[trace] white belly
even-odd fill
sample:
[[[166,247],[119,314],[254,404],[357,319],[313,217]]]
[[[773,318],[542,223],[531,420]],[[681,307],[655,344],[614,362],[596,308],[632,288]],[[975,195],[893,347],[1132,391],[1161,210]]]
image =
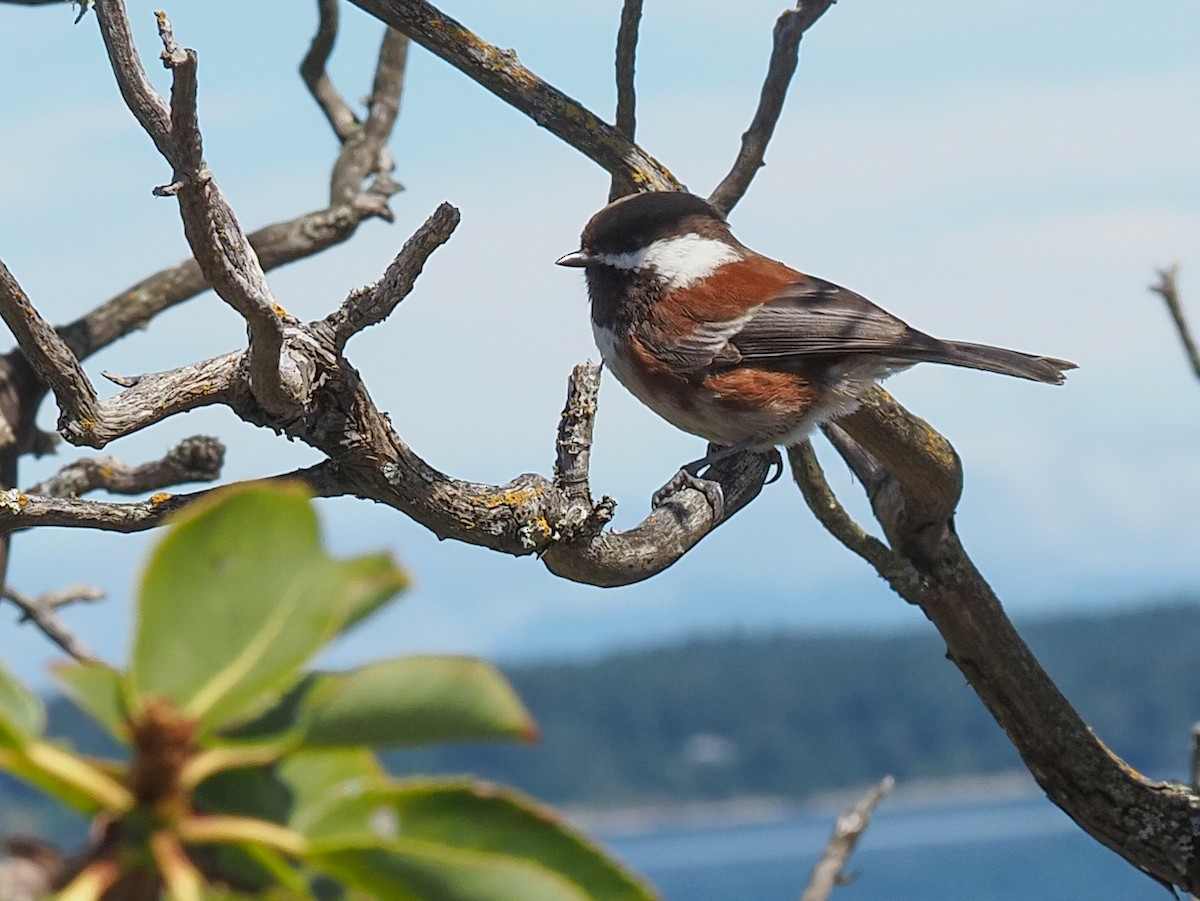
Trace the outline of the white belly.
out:
[[[818,403],[781,429],[778,419],[747,411],[737,411],[697,393],[693,405],[685,407],[671,402],[670,396],[653,390],[640,376],[629,356],[621,351],[613,332],[593,323],[594,337],[604,363],[622,385],[644,404],[675,427],[722,446],[753,442],[761,449],[800,443],[821,423],[853,411],[859,404],[862,397],[877,380],[889,374],[877,365],[845,364],[830,373],[830,389],[823,392]]]

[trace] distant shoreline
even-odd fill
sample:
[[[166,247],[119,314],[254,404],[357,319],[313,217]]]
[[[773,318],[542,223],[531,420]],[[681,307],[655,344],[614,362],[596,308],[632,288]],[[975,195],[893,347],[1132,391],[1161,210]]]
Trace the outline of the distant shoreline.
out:
[[[712,826],[749,825],[782,821],[803,813],[828,817],[831,828],[836,817],[857,802],[872,786],[865,785],[854,789],[841,789],[821,792],[804,801],[768,796],[742,796],[719,800],[676,801],[668,800],[638,804],[606,806],[592,805],[566,805],[559,809],[573,825],[586,832],[617,836],[637,835],[667,827],[702,828]],[[998,773],[935,778],[919,778],[898,782],[892,792],[882,803],[891,808],[915,808],[1025,799],[1042,793],[1028,772],[1014,770]]]

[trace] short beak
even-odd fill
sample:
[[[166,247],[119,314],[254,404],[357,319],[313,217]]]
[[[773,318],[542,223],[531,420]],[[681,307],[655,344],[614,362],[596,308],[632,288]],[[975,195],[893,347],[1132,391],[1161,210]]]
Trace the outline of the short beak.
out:
[[[581,268],[587,266],[592,260],[584,251],[580,250],[565,255],[555,261],[555,265],[574,268]]]

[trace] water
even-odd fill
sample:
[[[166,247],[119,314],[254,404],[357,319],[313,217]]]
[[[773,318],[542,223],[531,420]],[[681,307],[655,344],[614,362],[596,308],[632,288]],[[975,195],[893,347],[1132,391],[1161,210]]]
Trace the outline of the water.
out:
[[[1079,830],[1066,816],[1041,798],[954,805],[891,807],[885,799],[846,869],[855,880],[834,892],[833,901],[1065,901],[1161,901],[1169,897],[1162,888]],[[812,866],[828,838],[834,815],[805,814],[777,823],[718,827],[674,827],[634,836],[607,836],[607,843],[623,861],[646,876],[669,901],[797,901]]]

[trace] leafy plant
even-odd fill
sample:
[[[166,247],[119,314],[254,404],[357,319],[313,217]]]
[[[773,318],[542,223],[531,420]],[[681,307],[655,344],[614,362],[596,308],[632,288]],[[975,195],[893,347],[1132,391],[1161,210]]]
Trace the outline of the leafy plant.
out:
[[[651,891],[538,803],[506,789],[466,779],[394,779],[383,770],[372,748],[475,739],[531,741],[538,734],[530,715],[503,676],[486,662],[460,657],[414,657],[382,661],[347,672],[306,672],[309,661],[330,640],[377,611],[405,588],[406,577],[385,555],[339,560],[325,554],[312,505],[301,488],[255,485],[218,493],[177,519],[152,555],[141,583],[129,668],[73,663],[55,669],[74,701],[130,749],[128,762],[87,759],[45,738],[41,700],[0,668],[0,766],[93,818],[92,840],[71,869],[58,898],[70,901],[171,898],[181,901],[237,897],[435,899],[439,901],[643,901]]]

